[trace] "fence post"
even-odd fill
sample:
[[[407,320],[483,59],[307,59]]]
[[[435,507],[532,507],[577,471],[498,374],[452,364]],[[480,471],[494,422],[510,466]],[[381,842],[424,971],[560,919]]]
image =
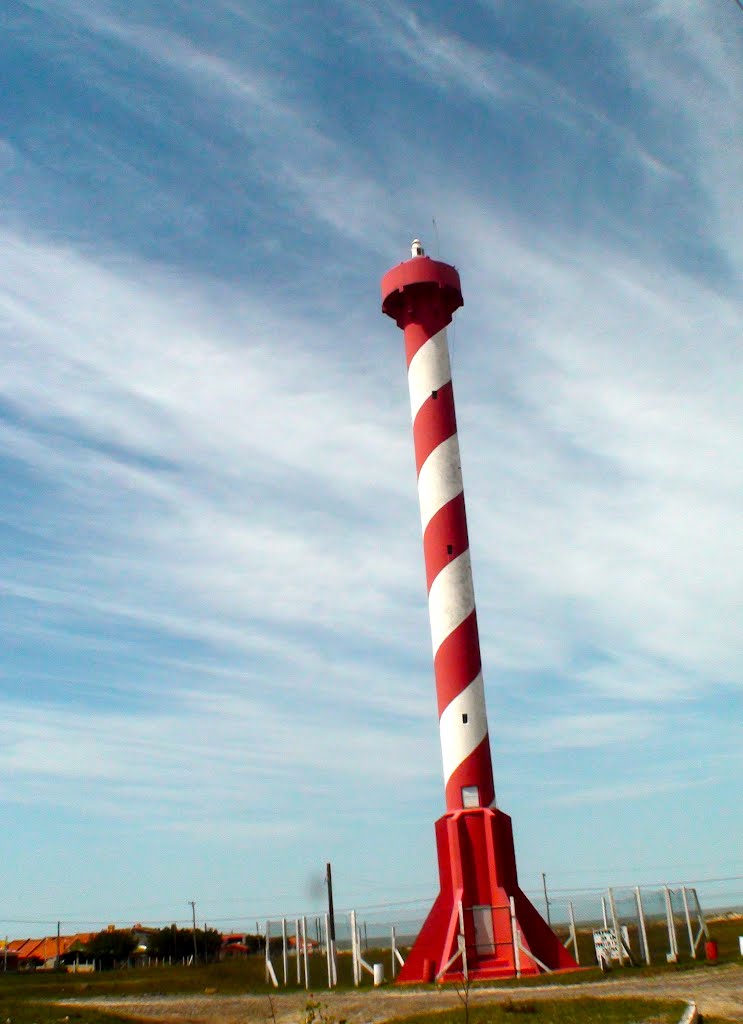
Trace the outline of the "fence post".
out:
[[[309,990],[310,986],[309,968],[307,942],[307,921],[304,915],[301,922],[302,928],[303,962],[304,964],[305,986],[306,990]]]
[[[622,941],[622,936],[616,910],[616,906],[614,898],[613,890],[610,886],[607,891],[612,918],[612,922],[616,940],[620,966],[624,966],[625,957],[625,953]]]
[[[468,981],[468,964],[466,946],[466,936],[465,929],[463,905],[461,900],[458,901],[459,919],[461,938],[461,953],[463,965],[463,974],[465,981]]]
[[[602,911],[603,925],[604,929],[608,929],[608,921],[607,914],[606,899],[602,894],[601,899]]]
[[[673,912],[671,893],[667,884],[664,888],[668,934],[670,950],[666,958],[668,962],[678,962],[678,945]]]
[[[298,917],[295,921],[295,941],[296,963],[296,977],[297,985],[301,984],[301,970],[300,947],[300,923]]]
[[[396,934],[395,927],[394,924],[391,928],[391,977],[394,982],[396,975]]]
[[[645,961],[647,965],[651,965],[651,958],[647,935],[645,918],[641,895],[640,887],[638,885],[635,889],[635,896],[637,908],[639,925],[639,932],[641,939],[642,950]]]
[[[569,901],[570,928],[576,963],[580,963],[576,928],[573,901]]]
[[[337,983],[337,972],[335,943],[331,937],[329,913],[325,913],[324,918],[328,974],[328,982],[329,988],[333,988]]]
[[[521,978],[520,950],[520,946],[518,934],[518,927],[515,906],[515,900],[512,895],[509,900],[510,904],[511,927],[513,948],[514,952],[514,964],[517,978]]]
[[[682,885],[682,897],[688,933],[691,957],[696,959],[696,951],[688,901],[686,887]]]
[[[355,910],[351,910],[350,915],[352,950],[352,956],[353,976],[354,986],[358,987],[360,982],[359,945]]]
[[[266,948],[265,952],[266,958],[265,962],[266,982],[271,982],[276,989],[278,986],[278,981],[270,957],[270,921],[266,920]]]
[[[709,930],[701,908],[696,888],[692,888],[692,892],[695,903],[699,924],[707,940],[709,940]]]
[[[287,927],[286,918],[282,918],[282,961],[284,986],[288,985],[288,955],[287,932]]]

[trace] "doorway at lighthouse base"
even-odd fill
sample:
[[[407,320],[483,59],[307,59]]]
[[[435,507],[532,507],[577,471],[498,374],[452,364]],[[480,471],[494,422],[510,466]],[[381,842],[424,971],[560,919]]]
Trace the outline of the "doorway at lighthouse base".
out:
[[[471,980],[534,975],[547,971],[578,969],[578,965],[518,885],[511,818],[500,810],[482,807],[448,812],[435,825],[440,879],[440,892],[398,976],[399,984],[458,980],[466,976]]]

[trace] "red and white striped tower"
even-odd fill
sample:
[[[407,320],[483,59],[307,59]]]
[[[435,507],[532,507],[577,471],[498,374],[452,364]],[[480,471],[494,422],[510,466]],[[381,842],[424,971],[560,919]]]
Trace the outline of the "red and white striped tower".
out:
[[[447,810],[493,805],[494,791],[459,448],[447,334],[454,310],[463,304],[459,276],[455,268],[426,258],[417,239],[413,244],[413,258],[390,272],[383,281],[384,309],[404,330],[427,581]]]
[[[412,258],[387,272],[382,281],[382,308],[404,331],[417,471],[447,810],[436,826],[441,891],[398,978],[402,983],[468,976],[484,978],[576,967],[574,961],[518,886],[510,818],[496,808],[452,382],[446,329],[455,310],[463,304],[459,275],[453,266],[426,257],[419,241],[412,245]]]

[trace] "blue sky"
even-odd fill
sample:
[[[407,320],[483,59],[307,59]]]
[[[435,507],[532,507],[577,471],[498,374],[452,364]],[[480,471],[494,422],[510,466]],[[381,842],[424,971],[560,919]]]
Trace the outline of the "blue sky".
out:
[[[318,907],[317,877],[332,859],[341,907],[428,899],[437,887],[432,824],[444,807],[402,336],[379,311],[379,277],[407,254],[412,236],[461,270],[465,302],[450,333],[498,803],[513,816],[522,886],[570,888],[742,875],[741,415],[743,15],[731,0],[528,3],[350,2],[5,0],[0,18],[0,329],[3,343],[0,382],[0,779],[4,932],[43,932],[42,921],[173,921],[191,912],[216,923]]]

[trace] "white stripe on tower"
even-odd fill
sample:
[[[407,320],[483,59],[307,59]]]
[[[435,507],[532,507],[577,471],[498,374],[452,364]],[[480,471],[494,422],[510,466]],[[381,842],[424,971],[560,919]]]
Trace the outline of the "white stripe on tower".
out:
[[[467,550],[443,567],[434,579],[429,590],[429,615],[434,659],[442,644],[475,610],[474,592],[469,554]]]
[[[450,778],[458,766],[472,754],[489,732],[485,712],[483,673],[479,673],[469,686],[450,702],[440,717],[440,728],[444,775],[446,781]],[[468,714],[467,730],[458,728],[463,714]]]
[[[408,379],[412,419],[414,420],[420,408],[431,395],[433,391],[438,390],[451,381],[451,372],[446,327],[429,339],[416,353],[412,359],[408,368]]]
[[[463,492],[458,437],[454,434],[436,447],[430,454],[421,468],[418,477],[418,492],[422,527],[424,532],[427,525],[438,511]]]

